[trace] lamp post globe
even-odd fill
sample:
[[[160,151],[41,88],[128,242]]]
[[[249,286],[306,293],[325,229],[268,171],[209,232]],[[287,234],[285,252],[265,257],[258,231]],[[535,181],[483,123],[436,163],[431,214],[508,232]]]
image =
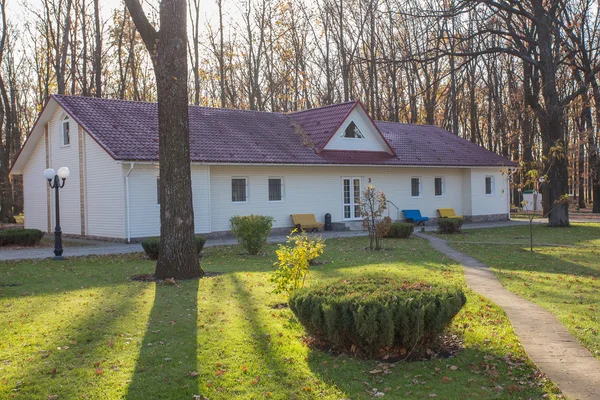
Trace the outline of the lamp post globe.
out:
[[[66,179],[70,174],[68,167],[60,167],[56,173],[52,168],[46,169],[43,174],[51,189],[55,189],[55,207],[56,223],[54,233],[55,240],[54,257],[55,260],[64,260],[62,244],[62,233],[60,225],[60,216],[59,193],[59,189],[64,187]],[[63,179],[61,184],[58,179]]]
[[[44,171],[44,176],[47,180],[51,180],[54,179],[55,175],[56,175],[55,171],[51,168],[49,168]]]
[[[70,174],[70,172],[68,168],[66,167],[62,167],[58,169],[57,174],[59,178],[64,179],[68,178]]]

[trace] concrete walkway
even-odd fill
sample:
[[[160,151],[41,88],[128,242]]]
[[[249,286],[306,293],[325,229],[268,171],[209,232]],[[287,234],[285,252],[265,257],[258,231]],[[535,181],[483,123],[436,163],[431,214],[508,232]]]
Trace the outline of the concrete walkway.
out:
[[[63,257],[74,257],[96,255],[124,254],[142,252],[143,250],[140,243],[127,244],[84,239],[63,238],[64,248]],[[42,259],[54,257],[53,248],[52,247],[42,248],[11,250],[4,250],[0,247],[0,261],[12,261],[32,259]],[[500,222],[480,223],[464,224],[463,229],[488,228],[523,224],[526,222],[520,221],[504,221]],[[326,231],[318,233],[325,239],[343,237],[365,236],[367,232],[361,231]],[[237,244],[237,240],[231,237],[227,237],[220,239],[208,239],[205,245],[206,247]],[[274,235],[269,237],[268,241],[271,243],[283,243],[287,239],[286,235]],[[423,227],[425,231],[437,231],[437,225]],[[76,242],[80,244],[89,244],[85,246],[69,246],[69,242]],[[52,238],[53,234],[46,237]],[[416,230],[422,229],[417,226]]]
[[[489,267],[469,256],[450,247],[445,240],[422,233],[417,233],[418,236],[429,240],[433,248],[462,264],[468,286],[474,291],[486,297],[504,309],[508,316],[516,333],[530,358],[552,381],[556,383],[565,395],[572,399],[591,400],[600,400],[600,360],[596,359],[588,350],[582,347],[555,316],[541,307],[512,293],[503,287]]]
[[[140,243],[133,243],[129,244],[123,243],[105,242],[94,240],[63,238],[63,247],[64,251],[63,256],[67,258],[74,257],[97,255],[127,254],[132,253],[142,252],[143,249]],[[52,247],[11,250],[2,250],[0,247],[0,261],[12,261],[34,259],[41,259],[50,258],[54,256]],[[318,232],[324,239],[342,237],[364,236],[367,232],[359,231],[332,231],[330,232]],[[237,239],[230,237],[219,239],[208,239],[205,245],[207,247],[229,245],[233,245],[237,244]],[[268,238],[268,242],[273,243],[284,243],[287,239],[287,235],[273,235]],[[85,246],[69,246],[69,242],[76,242],[80,243],[87,242]],[[48,237],[52,238],[52,234]]]

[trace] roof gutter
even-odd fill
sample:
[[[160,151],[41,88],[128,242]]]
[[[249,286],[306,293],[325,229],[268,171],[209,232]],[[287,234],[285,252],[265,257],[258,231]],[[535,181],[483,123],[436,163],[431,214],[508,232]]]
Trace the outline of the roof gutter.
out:
[[[126,229],[127,243],[131,243],[130,222],[130,203],[129,180],[129,176],[133,170],[136,163],[135,162],[131,162],[130,164],[130,168],[125,177],[126,202]]]
[[[501,164],[497,165],[480,165],[476,166],[462,165],[400,165],[378,164],[334,164],[294,163],[276,163],[232,162],[227,163],[219,162],[200,162],[192,161],[190,165],[219,166],[256,166],[299,167],[371,167],[410,168],[448,168],[459,169],[482,168],[505,168],[511,170],[517,170],[519,166],[509,166]],[[132,162],[142,165],[159,165],[158,161],[139,160],[131,161],[124,161],[118,161],[122,164],[128,164]]]

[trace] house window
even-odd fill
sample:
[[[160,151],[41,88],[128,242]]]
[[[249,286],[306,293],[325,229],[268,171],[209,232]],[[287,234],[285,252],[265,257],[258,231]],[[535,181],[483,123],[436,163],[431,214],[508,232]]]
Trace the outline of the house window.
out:
[[[67,117],[63,120],[62,127],[62,146],[66,146],[70,145],[70,123],[68,117]]]
[[[493,194],[494,190],[494,177],[492,176],[486,176],[485,179],[485,192],[488,196],[489,195]]]
[[[156,197],[157,205],[160,205],[160,177],[157,177],[156,180]]]
[[[435,196],[442,196],[443,194],[444,189],[443,184],[443,178],[441,177],[435,177],[434,181],[435,191]]]
[[[343,136],[345,138],[358,138],[363,139],[365,138],[361,131],[359,129],[354,122],[351,122],[345,130]]]
[[[247,202],[247,178],[231,178],[232,190],[232,202]]]
[[[415,178],[411,178],[411,196],[414,197],[420,197],[421,195],[421,179],[417,177],[413,177]]]
[[[268,178],[268,189],[269,201],[283,201],[283,178]]]

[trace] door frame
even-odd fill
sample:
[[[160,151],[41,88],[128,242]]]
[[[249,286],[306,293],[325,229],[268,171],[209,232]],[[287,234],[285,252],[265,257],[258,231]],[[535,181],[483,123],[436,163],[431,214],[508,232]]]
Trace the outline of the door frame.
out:
[[[341,176],[341,191],[342,213],[342,221],[352,221],[361,220],[361,217],[355,215],[355,206],[357,205],[354,200],[355,199],[354,186],[354,180],[358,179],[360,187],[359,188],[359,199],[361,194],[362,188],[362,177],[354,176]],[[350,183],[350,203],[348,204],[345,203],[344,194],[344,181],[349,179]],[[345,215],[344,208],[349,205],[351,208],[351,217],[346,219]]]

